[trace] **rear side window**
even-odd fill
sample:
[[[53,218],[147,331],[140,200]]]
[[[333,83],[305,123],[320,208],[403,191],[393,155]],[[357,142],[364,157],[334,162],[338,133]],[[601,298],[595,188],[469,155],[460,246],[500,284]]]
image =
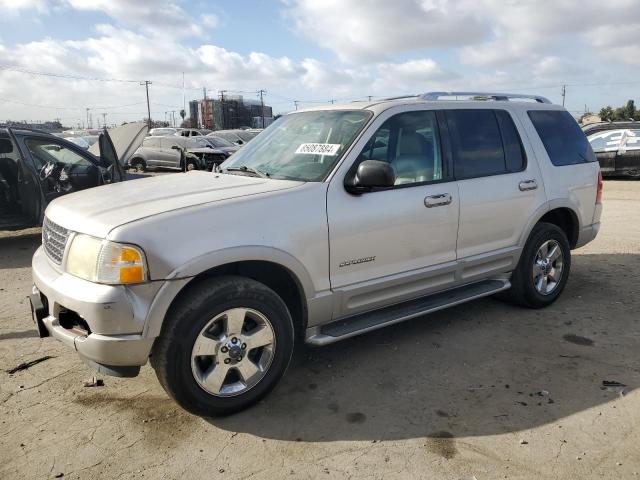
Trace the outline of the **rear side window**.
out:
[[[522,170],[526,163],[521,141],[515,126],[508,112],[502,110],[475,109],[471,110],[447,110],[446,115],[448,128],[450,133],[454,165],[455,177],[459,179],[470,178],[503,174]]]
[[[571,165],[597,161],[596,157],[585,135],[575,120],[567,111],[559,110],[530,110],[528,114],[542,142],[553,165],[558,166]]]

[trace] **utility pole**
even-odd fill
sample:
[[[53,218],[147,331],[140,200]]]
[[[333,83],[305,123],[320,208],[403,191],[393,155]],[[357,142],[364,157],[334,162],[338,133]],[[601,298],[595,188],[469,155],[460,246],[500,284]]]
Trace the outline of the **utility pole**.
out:
[[[566,85],[563,85],[562,88],[561,92],[562,98],[562,105],[564,108],[565,104],[566,88]]]
[[[333,99],[329,101],[332,105],[333,104],[335,103],[335,100]]]
[[[262,127],[264,130],[265,126],[264,105],[263,95],[264,93],[265,95],[266,91],[262,89],[260,89],[258,93],[259,93],[260,97],[261,107],[261,119]]]
[[[172,115],[172,126],[175,127],[175,111],[171,111]]]
[[[298,109],[298,105],[299,101],[295,100],[294,101],[294,106],[296,111]]]
[[[105,112],[102,113],[103,119],[103,128],[106,128],[106,119],[107,113]]]
[[[90,108],[86,108],[87,124],[86,122],[87,128],[87,129],[90,128],[89,123],[89,114]]]
[[[183,101],[183,108],[182,110],[186,112],[186,105],[185,86],[185,76],[183,71],[182,73],[182,79]],[[184,116],[183,119],[184,121]]]
[[[151,128],[151,117],[150,113],[149,92],[149,85],[153,83],[150,81],[143,81],[145,82],[140,82],[140,85],[144,85],[146,89],[147,106],[148,112],[148,125],[149,131]]]
[[[370,101],[372,100],[372,96],[370,95],[367,96],[369,102]]]
[[[220,90],[220,98],[221,106],[222,126],[221,124],[222,129],[225,129],[225,103],[224,94],[228,91],[224,90]]]

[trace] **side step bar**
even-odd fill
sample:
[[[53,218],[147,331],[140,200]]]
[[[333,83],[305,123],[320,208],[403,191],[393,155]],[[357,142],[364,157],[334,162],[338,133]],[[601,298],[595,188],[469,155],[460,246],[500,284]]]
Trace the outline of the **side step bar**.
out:
[[[480,282],[459,287],[416,299],[334,321],[322,326],[313,334],[307,337],[306,342],[315,345],[325,345],[419,316],[490,295],[510,288],[511,284],[508,280],[486,280]]]

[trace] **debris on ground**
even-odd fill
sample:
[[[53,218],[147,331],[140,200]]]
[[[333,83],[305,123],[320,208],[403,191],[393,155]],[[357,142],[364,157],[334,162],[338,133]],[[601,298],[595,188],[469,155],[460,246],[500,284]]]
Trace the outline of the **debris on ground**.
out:
[[[47,355],[47,356],[40,357],[30,361],[22,363],[15,367],[7,371],[7,373],[12,374],[28,369],[31,367],[47,360],[56,357]]]
[[[521,439],[519,443],[522,445],[527,445],[529,442],[523,439]]]
[[[617,381],[613,380],[603,380],[602,382],[602,386],[605,387],[626,387],[627,385]]]
[[[84,383],[84,387],[100,387],[104,386],[104,380],[98,378],[94,376],[91,380]]]

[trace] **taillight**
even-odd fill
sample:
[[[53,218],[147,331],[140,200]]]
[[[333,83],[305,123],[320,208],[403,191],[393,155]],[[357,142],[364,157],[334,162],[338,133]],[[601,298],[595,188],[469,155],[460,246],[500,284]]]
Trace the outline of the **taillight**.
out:
[[[598,175],[597,189],[596,200],[595,204],[601,204],[602,202],[603,183],[602,174],[599,170]]]

